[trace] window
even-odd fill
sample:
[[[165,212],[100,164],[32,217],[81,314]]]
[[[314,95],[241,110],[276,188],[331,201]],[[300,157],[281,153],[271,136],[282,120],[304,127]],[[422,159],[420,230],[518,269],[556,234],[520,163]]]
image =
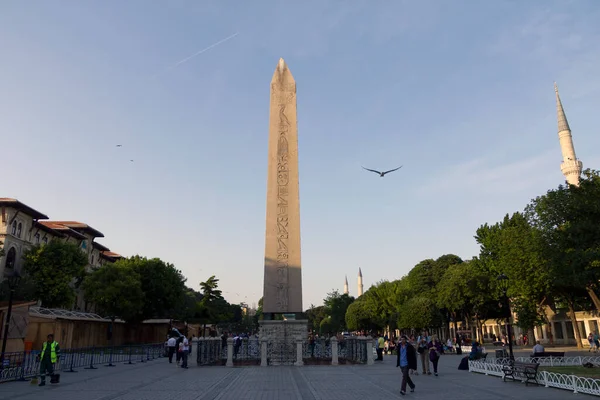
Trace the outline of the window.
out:
[[[22,232],[22,223],[20,223],[18,224],[17,233],[17,237],[21,238]]]
[[[564,339],[564,335],[561,322],[554,322],[554,332],[555,330],[556,339]]]
[[[14,236],[16,236],[17,232],[17,222],[15,221],[13,221],[12,226],[11,234]]]
[[[596,333],[598,332],[598,324],[597,320],[589,320],[588,322],[590,330],[588,331]]]
[[[87,247],[87,241],[85,240],[83,240],[81,244],[81,248],[84,249],[88,248]]]
[[[44,244],[47,244],[48,242],[48,238],[45,236],[42,240]]]
[[[90,264],[93,265],[94,265],[94,255],[91,256],[91,260]]]
[[[581,339],[586,339],[584,338],[588,336],[587,335],[585,329],[585,325],[583,321],[577,321],[578,326],[580,334],[582,335]]]
[[[567,339],[573,339],[575,338],[573,325],[571,321],[567,321],[566,323]]]
[[[16,251],[14,247],[12,247],[8,252],[6,258],[6,262],[5,267],[8,269],[13,269],[15,264],[16,258]]]
[[[36,244],[36,245],[40,243],[40,234],[38,233],[37,232],[34,236],[34,244]]]

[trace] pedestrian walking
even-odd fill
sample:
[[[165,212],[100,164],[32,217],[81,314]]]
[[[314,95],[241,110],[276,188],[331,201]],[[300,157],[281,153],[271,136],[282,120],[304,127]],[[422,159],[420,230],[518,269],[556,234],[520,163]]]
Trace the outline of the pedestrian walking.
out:
[[[169,337],[168,342],[167,340],[168,353],[168,357],[169,363],[172,363],[173,359],[173,355],[175,354],[176,350],[176,339],[173,337]]]
[[[410,388],[410,391],[414,393],[415,385],[410,377],[409,372],[411,369],[416,370],[417,366],[416,350],[411,344],[407,342],[407,337],[403,335],[397,349],[397,367],[400,367],[402,372],[402,378],[400,394],[405,396],[407,384]]]
[[[182,362],[181,367],[187,369],[188,369],[188,363],[187,365],[188,360],[189,348],[189,342],[187,338],[188,337],[184,337],[182,342],[181,345],[181,354]]]
[[[437,336],[434,335],[431,341],[428,345],[429,349],[429,359],[433,365],[434,373],[435,376],[438,376],[438,363],[443,350],[441,342],[438,340]]]
[[[41,381],[39,386],[45,386],[46,374],[50,375],[51,377],[54,376],[54,370],[55,364],[59,361],[60,355],[60,348],[58,342],[55,341],[52,333],[47,336],[47,341],[43,343],[42,349],[41,353],[37,357],[37,359],[40,363],[40,377]]]
[[[429,349],[428,344],[426,338],[422,337],[419,343],[418,344],[417,351],[419,355],[421,363],[422,369],[422,373],[423,375],[427,374],[429,375],[431,374],[429,364],[429,359],[428,355]]]

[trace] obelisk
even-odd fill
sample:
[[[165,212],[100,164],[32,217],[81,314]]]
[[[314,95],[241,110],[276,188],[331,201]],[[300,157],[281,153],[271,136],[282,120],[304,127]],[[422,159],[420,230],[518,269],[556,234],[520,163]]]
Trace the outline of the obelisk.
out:
[[[302,312],[302,293],[299,192],[296,83],[284,60],[280,59],[271,80],[268,157],[265,258],[264,278],[263,314],[289,314]]]

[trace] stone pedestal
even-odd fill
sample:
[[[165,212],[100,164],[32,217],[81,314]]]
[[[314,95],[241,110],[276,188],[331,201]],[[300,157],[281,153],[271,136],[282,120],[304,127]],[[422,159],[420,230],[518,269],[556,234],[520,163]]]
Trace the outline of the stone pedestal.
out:
[[[232,339],[231,337],[227,339],[227,356],[226,367],[233,367],[233,337]]]
[[[368,365],[374,365],[373,352],[373,338],[369,336],[366,338],[362,340],[366,340],[367,364]]]
[[[338,365],[339,361],[338,346],[338,342],[337,337],[333,336],[330,341],[331,345],[332,359],[331,365]]]
[[[269,320],[260,321],[260,338],[265,350],[261,350],[263,355],[266,350],[266,358],[269,365],[303,365],[302,354],[302,344],[307,338],[307,332],[308,320],[287,320],[283,321]],[[264,362],[261,358],[261,366]]]

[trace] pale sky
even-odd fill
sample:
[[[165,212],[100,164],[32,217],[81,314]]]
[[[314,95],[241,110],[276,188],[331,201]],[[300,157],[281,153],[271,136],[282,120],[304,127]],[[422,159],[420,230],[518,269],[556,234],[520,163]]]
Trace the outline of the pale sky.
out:
[[[0,5],[0,127],[4,170],[0,197],[14,197],[55,219],[83,221],[106,234],[100,242],[121,254],[159,257],[181,268],[191,288],[215,274],[228,301],[255,303],[262,295],[269,97],[269,83],[280,56],[285,59],[297,82],[304,308],[321,303],[329,290],[342,288],[346,273],[355,296],[358,267],[362,268],[366,288],[382,279],[399,279],[419,261],[452,252],[466,259],[479,253],[473,235],[481,223],[495,223],[506,214],[523,209],[530,199],[565,181],[561,173],[553,81],[557,81],[574,138],[576,151],[584,166],[600,169],[600,74],[600,1],[563,1],[258,1],[31,1],[5,0]],[[378,169],[404,168],[381,179],[360,166]],[[184,59],[228,37],[229,39],[192,58]]]

